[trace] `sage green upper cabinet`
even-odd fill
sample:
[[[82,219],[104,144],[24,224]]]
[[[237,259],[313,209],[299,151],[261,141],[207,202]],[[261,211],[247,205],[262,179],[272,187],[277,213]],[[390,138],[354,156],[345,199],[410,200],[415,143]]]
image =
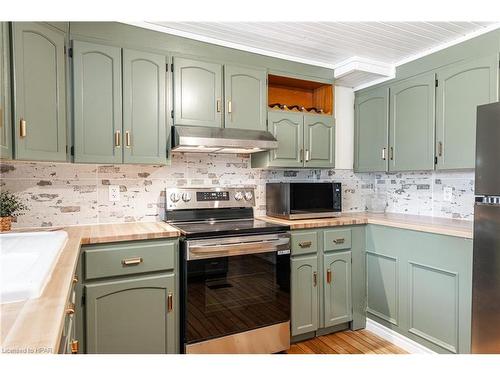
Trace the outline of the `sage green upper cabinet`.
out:
[[[122,163],[122,116],[121,51],[119,47],[108,46],[79,41],[73,41],[73,72],[74,102],[74,162],[117,163]]]
[[[218,64],[183,58],[174,57],[174,125],[204,126],[213,127],[222,127],[222,65]]]
[[[387,171],[388,165],[388,148],[389,112],[389,89],[384,87],[376,89],[370,91],[356,96],[355,103],[355,117],[354,170],[357,172],[380,172]]]
[[[225,114],[225,127],[242,129],[266,131],[266,115],[267,111],[266,100],[266,71],[235,66],[225,65],[224,70],[225,94],[226,107]]]
[[[11,135],[10,103],[10,74],[9,67],[10,63],[9,58],[9,37],[8,22],[0,22],[0,159],[8,159],[12,158]]]
[[[434,130],[435,108],[435,73],[417,76],[390,86],[390,130],[389,171],[434,170]]]
[[[42,23],[22,23],[17,22],[12,24],[13,38],[13,72],[15,85],[14,89],[15,153],[16,159],[31,160],[66,161],[67,157],[66,148],[66,119],[65,46],[65,33]]]
[[[304,151],[305,167],[329,167],[334,168],[335,162],[335,129],[333,117],[327,116],[304,116]]]
[[[291,259],[291,312],[292,316],[291,323],[291,332],[292,336],[314,331],[318,330],[318,269],[317,254],[302,256],[296,257]]]
[[[324,283],[323,293],[324,291],[324,327],[328,327],[347,322],[352,320],[352,307],[351,284],[351,251],[327,253],[324,256],[323,267]]]
[[[123,49],[123,125],[124,137],[123,162],[128,163],[165,163],[167,150],[167,134],[165,110],[166,104],[166,56],[131,50]]]
[[[268,129],[278,141],[278,149],[270,151],[270,158],[269,165],[281,167],[303,167],[303,128],[304,118],[302,114],[290,113],[277,111],[268,113]]]
[[[173,353],[175,345],[175,322],[173,306],[169,302],[174,291],[175,281],[174,274],[121,279],[85,285],[86,292],[87,332],[86,341],[88,354],[140,354]]]
[[[436,125],[437,169],[475,168],[476,109],[478,105],[490,103],[498,100],[498,54],[495,55],[454,64],[437,72],[438,85],[437,90]]]

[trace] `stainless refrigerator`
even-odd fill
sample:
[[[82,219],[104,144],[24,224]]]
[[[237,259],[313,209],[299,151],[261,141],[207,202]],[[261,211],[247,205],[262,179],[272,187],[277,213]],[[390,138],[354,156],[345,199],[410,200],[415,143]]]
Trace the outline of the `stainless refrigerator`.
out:
[[[478,106],[477,113],[475,185],[474,231],[472,314],[472,353],[500,353],[500,102],[486,105]]]

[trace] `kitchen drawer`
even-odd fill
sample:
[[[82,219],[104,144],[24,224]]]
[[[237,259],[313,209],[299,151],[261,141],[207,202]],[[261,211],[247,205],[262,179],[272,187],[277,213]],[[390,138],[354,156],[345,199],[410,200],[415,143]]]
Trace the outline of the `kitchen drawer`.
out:
[[[317,252],[317,231],[309,231],[307,232],[292,232],[291,237],[291,255],[300,255],[313,253]]]
[[[324,251],[338,250],[347,249],[351,249],[351,229],[333,229],[324,231]]]
[[[139,241],[87,246],[84,251],[85,280],[127,275],[174,269],[175,259],[175,251],[177,251],[177,241],[153,240],[148,240],[144,241]]]

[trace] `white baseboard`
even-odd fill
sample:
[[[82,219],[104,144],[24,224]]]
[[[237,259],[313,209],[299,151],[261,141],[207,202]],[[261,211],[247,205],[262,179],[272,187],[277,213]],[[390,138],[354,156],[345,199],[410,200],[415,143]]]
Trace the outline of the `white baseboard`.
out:
[[[367,318],[366,329],[371,332],[390,342],[395,345],[412,354],[435,354],[437,353],[412,340],[394,331],[371,319]]]

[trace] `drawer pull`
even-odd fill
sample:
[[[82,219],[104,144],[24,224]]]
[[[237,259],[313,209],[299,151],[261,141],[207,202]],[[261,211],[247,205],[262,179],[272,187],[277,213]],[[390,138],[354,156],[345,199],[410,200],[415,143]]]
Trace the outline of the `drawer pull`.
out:
[[[173,297],[172,293],[169,293],[167,299],[167,311],[170,312],[173,310]]]
[[[75,304],[73,303],[69,303],[67,307],[65,312],[66,312],[67,315],[73,315],[75,312]]]
[[[339,238],[332,241],[334,242],[334,243],[338,245],[338,244],[342,244],[346,241],[345,240],[344,238]]]
[[[302,241],[304,242],[299,242],[299,246],[302,248],[307,248],[311,247],[312,243],[312,241]]]
[[[125,266],[130,266],[137,265],[143,262],[143,258],[141,257],[134,257],[136,258],[132,258],[124,259],[122,261],[122,265]]]
[[[313,286],[316,287],[317,285],[317,272],[313,272]]]
[[[71,348],[71,353],[74,354],[78,354],[79,346],[79,342],[80,341],[73,339],[70,344]]]
[[[74,275],[72,279],[72,283],[75,284],[77,284],[79,280],[78,276],[76,275]]]
[[[326,280],[328,284],[330,284],[332,280],[332,273],[330,269],[327,270]]]

